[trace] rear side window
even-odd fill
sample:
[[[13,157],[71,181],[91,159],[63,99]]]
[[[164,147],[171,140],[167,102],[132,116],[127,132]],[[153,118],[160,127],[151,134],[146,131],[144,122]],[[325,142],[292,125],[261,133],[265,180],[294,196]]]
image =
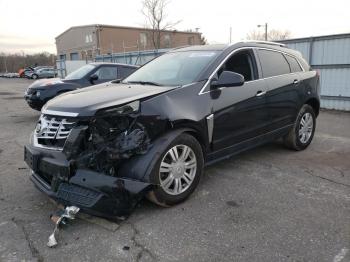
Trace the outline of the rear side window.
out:
[[[290,66],[291,70],[293,73],[296,72],[301,72],[302,70],[302,69],[296,59],[288,55],[285,56]]]
[[[273,51],[265,50],[259,50],[259,56],[262,68],[264,78],[269,77],[281,75],[290,73],[290,67],[282,53]]]

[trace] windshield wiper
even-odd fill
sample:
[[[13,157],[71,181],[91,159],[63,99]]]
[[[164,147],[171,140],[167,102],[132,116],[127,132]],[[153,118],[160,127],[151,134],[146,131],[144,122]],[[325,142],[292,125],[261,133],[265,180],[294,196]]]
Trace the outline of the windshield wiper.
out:
[[[149,81],[129,81],[127,82],[124,83],[138,84],[145,85],[162,86],[161,84],[155,82]]]

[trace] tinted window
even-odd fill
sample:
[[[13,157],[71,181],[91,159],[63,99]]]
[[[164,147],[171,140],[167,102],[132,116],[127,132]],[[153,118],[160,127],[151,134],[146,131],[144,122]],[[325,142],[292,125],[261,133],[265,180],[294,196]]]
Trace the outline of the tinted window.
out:
[[[290,72],[290,68],[289,65],[283,55],[283,54],[278,52],[266,50],[259,50],[259,56],[262,68],[264,78],[268,77],[291,73]]]
[[[285,56],[290,66],[292,72],[298,72],[302,71],[302,69],[296,59],[288,55]]]
[[[134,68],[122,66],[123,67],[119,67],[119,78],[124,78],[128,76],[137,69],[135,68]]]
[[[99,81],[100,80],[110,80],[117,79],[117,67],[110,67],[104,66],[100,68],[94,73],[98,76]]]

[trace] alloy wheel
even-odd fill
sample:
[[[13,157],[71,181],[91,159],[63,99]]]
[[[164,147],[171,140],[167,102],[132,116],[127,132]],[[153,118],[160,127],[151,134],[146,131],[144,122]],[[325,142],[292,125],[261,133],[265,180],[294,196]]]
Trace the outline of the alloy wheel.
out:
[[[307,111],[302,117],[300,121],[299,128],[299,138],[300,142],[304,144],[307,143],[312,135],[314,122],[313,120],[313,116],[309,113]]]
[[[197,161],[196,156],[194,152],[189,146],[185,145],[176,145],[168,150],[161,161],[159,173],[160,185],[165,192],[171,195],[178,195],[186,191],[190,186],[194,180],[196,175],[197,167]]]

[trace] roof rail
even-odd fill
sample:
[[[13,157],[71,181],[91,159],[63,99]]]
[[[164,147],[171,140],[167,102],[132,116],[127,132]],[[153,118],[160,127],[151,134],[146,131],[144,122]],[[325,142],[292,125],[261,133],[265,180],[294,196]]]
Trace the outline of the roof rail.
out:
[[[263,44],[274,45],[282,47],[285,47],[285,44],[281,43],[268,41],[254,40],[245,40],[241,42],[252,43]]]

